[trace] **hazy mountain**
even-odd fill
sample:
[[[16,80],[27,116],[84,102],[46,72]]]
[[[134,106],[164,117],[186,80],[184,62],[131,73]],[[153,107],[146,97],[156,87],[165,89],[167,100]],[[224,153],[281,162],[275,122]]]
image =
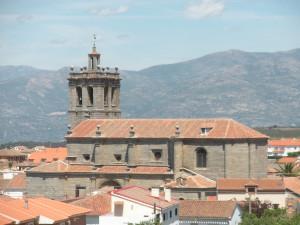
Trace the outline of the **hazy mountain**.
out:
[[[235,50],[216,53],[192,60],[174,64],[154,66],[140,71],[122,71],[121,105],[123,117],[231,117],[251,126],[289,125],[300,125],[300,48],[290,51],[271,53],[252,53]],[[67,126],[67,117],[66,113],[68,105],[67,94],[67,81],[68,69],[64,68],[57,71],[42,70],[24,66],[1,66],[0,71],[0,95],[1,99],[0,106],[0,142],[23,140],[43,141],[48,140],[58,141],[62,140]]]

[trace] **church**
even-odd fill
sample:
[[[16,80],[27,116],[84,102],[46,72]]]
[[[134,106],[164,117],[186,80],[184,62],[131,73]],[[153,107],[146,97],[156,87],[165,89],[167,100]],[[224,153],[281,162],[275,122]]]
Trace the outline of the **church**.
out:
[[[118,68],[110,68],[101,66],[100,62],[101,56],[97,51],[94,43],[92,51],[88,56],[88,67],[81,67],[78,72],[71,66],[68,79],[69,95],[69,109],[68,113],[70,124],[65,138],[67,142],[68,154],[67,161],[57,161],[50,164],[41,165],[30,170],[26,171],[29,195],[38,194],[44,194],[52,198],[69,198],[83,196],[106,186],[121,187],[127,185],[137,185],[147,187],[160,186],[177,178],[183,174],[199,174],[214,180],[218,178],[257,178],[266,177],[267,172],[267,143],[268,137],[232,119],[223,118],[209,119],[126,119],[121,117],[120,102],[120,94],[121,80]]]

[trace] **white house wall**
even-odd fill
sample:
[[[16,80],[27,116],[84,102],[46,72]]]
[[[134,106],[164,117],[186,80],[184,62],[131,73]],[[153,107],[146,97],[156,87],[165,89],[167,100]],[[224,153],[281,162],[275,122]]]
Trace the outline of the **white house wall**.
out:
[[[284,193],[259,193],[251,196],[251,200],[255,200],[257,198],[262,202],[267,201],[271,202],[273,204],[279,204],[279,207],[286,207],[286,199],[287,195]],[[235,199],[238,201],[243,201],[247,199],[249,197],[248,194],[244,193],[218,193],[218,200],[230,200]]]

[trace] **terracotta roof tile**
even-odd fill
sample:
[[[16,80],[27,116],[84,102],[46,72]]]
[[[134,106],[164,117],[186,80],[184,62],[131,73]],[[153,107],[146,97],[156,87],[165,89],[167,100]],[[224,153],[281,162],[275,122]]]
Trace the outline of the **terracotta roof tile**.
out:
[[[284,177],[284,182],[285,188],[299,195],[300,195],[300,177]]]
[[[0,225],[7,225],[15,223],[14,222],[13,220],[8,218],[1,215],[0,216]]]
[[[113,138],[128,138],[130,127],[134,126],[135,137],[142,138],[169,138],[175,135],[176,126],[179,126],[180,134],[180,138],[204,138],[221,139],[228,138],[226,139],[263,138],[268,138],[268,137],[246,126],[231,119],[88,119],[83,121],[72,130],[72,134],[65,137],[69,138],[96,137],[96,129],[99,124],[102,137]],[[201,128],[212,128],[207,135],[201,135]]]
[[[268,143],[269,146],[278,147],[291,147],[291,146],[295,147],[299,146],[300,148],[300,139],[296,139],[294,138],[292,139],[279,139],[269,140]]]
[[[111,212],[111,198],[110,194],[106,193],[104,194],[100,194],[92,196],[87,197],[76,201],[73,201],[71,204],[82,207],[87,208],[91,210],[88,214],[89,215],[103,215]]]
[[[179,218],[181,219],[198,218],[231,218],[237,205],[237,203],[233,201],[210,201],[190,200],[181,200],[179,203]]]
[[[63,160],[67,157],[68,153],[67,148],[63,147],[60,147],[56,148],[47,148],[43,150],[39,150],[32,153],[30,155],[27,159],[35,163],[41,163],[45,158],[45,162],[52,162],[56,160]]]
[[[172,170],[171,172],[168,167],[162,166],[154,167],[156,166],[144,166],[130,167],[121,165],[109,166],[103,166],[97,169],[90,165],[80,164],[82,165],[69,164],[62,161],[56,161],[51,163],[38,166],[27,171],[25,172],[29,173],[33,172],[46,173],[85,173],[83,172],[89,173],[112,174],[124,173],[127,174],[172,174]]]
[[[85,208],[80,207],[69,204],[44,198],[29,198],[28,201],[27,208],[25,205],[25,201],[22,199],[16,199],[9,201],[5,201],[0,199],[0,209],[1,215],[7,216],[17,221],[21,221],[32,220],[41,216],[47,217],[55,222],[63,221],[67,220],[72,217],[76,216],[83,215],[89,212],[89,210]]]
[[[85,164],[79,165],[75,165],[69,164],[59,160],[60,161],[55,161],[51,163],[47,164],[43,164],[39,166],[33,168],[25,172],[35,172],[54,173],[64,173],[71,172],[69,173],[76,172],[89,172],[93,171],[93,167],[89,165],[83,165]]]
[[[26,177],[25,173],[19,173],[19,174],[15,176],[10,180],[5,189],[6,190],[11,190],[26,189]]]
[[[297,157],[284,157],[280,158],[277,162],[279,164],[285,164],[292,163],[296,163],[297,159]]]
[[[260,191],[284,191],[284,184],[282,179],[274,178],[269,178],[253,179],[249,179],[229,178],[222,178],[217,180],[217,190],[220,191],[245,191],[245,186],[250,185],[257,185],[257,190]]]
[[[147,189],[142,187],[134,186],[130,186],[119,189],[111,191],[111,195],[115,196],[124,197],[143,203],[148,205],[152,208],[155,203],[157,207],[162,208],[166,208],[178,203],[177,201],[173,200],[170,202],[166,201],[163,196],[157,197],[155,197],[151,196],[151,192]]]
[[[208,178],[201,175],[195,175],[193,176],[189,176],[185,178],[180,177],[175,180],[177,181],[172,181],[166,184],[167,187],[174,188],[215,188],[216,186],[216,182]]]

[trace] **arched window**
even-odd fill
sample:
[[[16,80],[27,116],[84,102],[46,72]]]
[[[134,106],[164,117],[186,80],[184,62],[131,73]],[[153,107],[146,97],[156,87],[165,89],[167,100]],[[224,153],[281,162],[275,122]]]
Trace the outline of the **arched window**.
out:
[[[200,148],[196,150],[196,166],[202,168],[206,167],[207,165],[207,152],[204,148]]]
[[[82,105],[82,88],[78,86],[77,88],[76,86],[77,98],[77,103],[78,105]]]
[[[88,90],[89,101],[90,105],[93,105],[94,101],[93,96],[93,88],[94,87],[88,86],[87,90]]]

